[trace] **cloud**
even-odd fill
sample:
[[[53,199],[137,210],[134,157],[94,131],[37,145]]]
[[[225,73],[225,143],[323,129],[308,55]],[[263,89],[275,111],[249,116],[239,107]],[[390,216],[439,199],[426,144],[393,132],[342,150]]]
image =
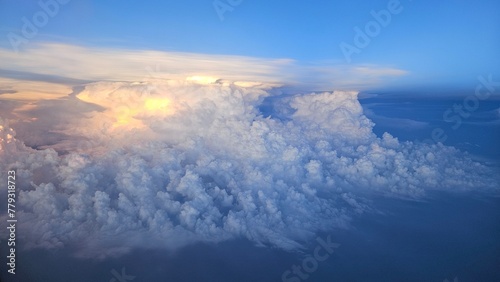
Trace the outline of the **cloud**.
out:
[[[0,92],[0,102],[7,100],[30,101],[35,101],[51,99],[55,99],[68,96],[72,91],[72,87],[67,85],[56,83],[38,81],[22,80],[0,77],[0,88],[9,89],[7,92]]]
[[[348,227],[352,217],[369,210],[367,195],[377,193],[393,197],[422,198],[431,190],[457,191],[498,190],[498,180],[488,168],[472,160],[456,149],[439,144],[430,145],[401,142],[386,132],[380,139],[372,131],[374,124],[364,115],[356,93],[340,91],[297,95],[276,99],[272,105],[274,114],[263,117],[258,107],[272,94],[261,87],[243,87],[230,83],[199,84],[185,79],[142,83],[120,82],[101,82],[88,85],[75,96],[95,108],[85,108],[78,117],[56,125],[64,139],[37,151],[25,145],[29,140],[18,139],[7,120],[0,120],[0,171],[17,168],[19,232],[28,248],[68,248],[80,256],[105,256],[122,254],[133,248],[161,248],[172,249],[196,242],[218,242],[238,238],[246,238],[259,245],[271,245],[287,250],[297,250],[317,232]],[[67,150],[63,155],[55,151],[62,143]],[[149,108],[148,101],[152,99],[160,106]],[[79,104],[64,104],[68,111]]]
[[[12,94],[18,92],[14,90],[0,90],[0,95],[5,94]]]
[[[119,49],[113,48],[89,47],[57,43],[33,44],[28,48],[16,54],[12,50],[0,48],[0,60],[2,64],[1,76],[13,79],[51,82],[74,86],[89,81],[150,81],[154,79],[185,79],[191,77],[207,77],[239,82],[245,85],[259,84],[263,86],[290,85],[308,90],[343,89],[359,90],[380,85],[389,79],[408,74],[406,71],[391,67],[374,65],[335,65],[325,62],[319,62],[313,65],[304,63],[288,58],[264,58],[230,55],[205,54],[165,51]]]
[[[240,56],[214,55],[177,52],[164,52],[149,50],[129,50],[106,48],[86,47],[54,43],[44,43],[28,49],[18,55],[7,49],[0,49],[0,57],[4,63],[2,67],[7,70],[26,71],[48,75],[96,81],[113,80],[139,81],[151,78],[171,78],[201,75],[212,75],[234,80],[242,80],[272,81],[276,79],[284,80],[284,76],[277,76],[283,69],[290,66],[294,61],[287,59],[269,59]],[[160,65],[160,69],[155,68]]]

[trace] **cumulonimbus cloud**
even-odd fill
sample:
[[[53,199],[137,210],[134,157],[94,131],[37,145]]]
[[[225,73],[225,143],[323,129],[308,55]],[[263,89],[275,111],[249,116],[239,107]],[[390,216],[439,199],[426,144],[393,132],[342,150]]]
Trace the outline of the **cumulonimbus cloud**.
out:
[[[57,144],[52,144],[41,150],[32,149],[19,140],[5,119],[0,122],[0,171],[16,168],[18,176],[18,210],[20,234],[27,247],[57,248],[64,247],[73,249],[79,256],[103,256],[121,254],[133,248],[175,248],[195,242],[217,242],[238,238],[246,238],[260,245],[271,245],[288,250],[297,249],[317,232],[348,226],[351,217],[370,208],[363,200],[369,192],[401,197],[420,198],[429,190],[465,190],[498,189],[498,181],[487,167],[473,161],[456,149],[439,144],[430,145],[399,141],[388,133],[379,138],[373,132],[373,122],[364,115],[355,92],[331,92],[297,95],[275,100],[271,115],[263,115],[259,108],[270,93],[258,87],[241,87],[231,83],[214,83],[201,85],[193,82],[171,80],[151,83],[103,82],[88,85],[77,95],[77,99],[97,105],[95,109],[81,118],[69,120],[65,128],[57,128],[67,136]],[[69,153],[62,154],[55,151],[62,143]]]

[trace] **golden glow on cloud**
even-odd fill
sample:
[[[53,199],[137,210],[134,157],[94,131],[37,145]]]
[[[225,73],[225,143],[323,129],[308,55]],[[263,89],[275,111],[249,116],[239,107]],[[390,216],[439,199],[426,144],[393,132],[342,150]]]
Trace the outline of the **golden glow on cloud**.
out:
[[[186,79],[187,81],[191,81],[200,84],[211,84],[216,83],[216,81],[220,78],[209,76],[191,76]]]
[[[4,149],[5,148],[1,145],[4,144],[8,144],[14,142],[14,137],[12,129],[7,125],[7,127],[5,127],[2,125],[0,125],[0,151],[1,153]],[[2,123],[3,122],[1,118],[0,119],[0,123]]]
[[[115,109],[109,109],[111,115],[115,115],[115,123],[113,124],[113,128],[125,127],[130,129],[131,128],[140,128],[145,127],[141,120],[139,116],[147,116],[152,115],[159,116],[168,115],[173,113],[173,107],[171,107],[172,101],[168,98],[156,97],[154,98],[147,98],[144,102],[142,106],[138,105],[134,105],[133,107],[123,105],[119,106]]]
[[[170,111],[171,111],[170,104],[171,106],[171,100],[167,98],[147,98],[144,104],[145,109],[149,112],[153,112],[157,113],[159,112],[166,113]]]
[[[115,122],[114,122],[112,127],[115,128],[122,127],[124,126],[128,128],[138,128],[143,127],[143,125],[141,121],[135,118],[136,116],[139,112],[138,110],[131,110],[130,108],[122,106],[119,106],[116,110],[110,113],[110,115],[115,117],[114,118]]]
[[[174,114],[176,106],[173,97],[166,97],[163,95],[147,93],[140,97],[136,97],[129,99],[124,97],[133,89],[121,88],[125,85],[122,83],[109,83],[105,84],[90,85],[75,97],[85,102],[95,104],[105,108],[102,117],[105,117],[99,122],[106,122],[110,124],[112,129],[123,129],[142,128],[145,126],[142,120],[152,116],[161,117]],[[145,87],[140,84],[129,84],[135,87]],[[175,100],[177,103],[182,100]]]
[[[141,115],[165,115],[173,113],[171,105],[171,100],[167,98],[147,98],[144,102],[142,107],[136,105],[133,107],[123,105],[119,106],[115,109],[109,109],[110,115],[114,115],[114,121],[112,128],[140,128],[144,127],[144,125],[140,118]]]

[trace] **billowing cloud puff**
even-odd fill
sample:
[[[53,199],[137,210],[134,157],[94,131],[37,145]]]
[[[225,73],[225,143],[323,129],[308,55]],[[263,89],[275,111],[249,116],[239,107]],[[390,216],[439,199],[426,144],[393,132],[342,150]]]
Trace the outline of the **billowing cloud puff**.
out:
[[[497,189],[498,182],[487,168],[469,159],[456,149],[439,144],[430,145],[401,142],[386,132],[380,139],[372,131],[373,123],[365,116],[354,92],[340,92],[299,95],[274,100],[272,114],[266,116],[259,110],[264,100],[270,97],[269,92],[257,87],[243,87],[228,83],[197,84],[193,82],[172,80],[151,83],[104,82],[87,85],[76,97],[96,106],[82,118],[68,120],[66,126],[57,128],[66,138],[39,151],[25,146],[5,120],[0,121],[0,171],[16,168],[19,181],[18,211],[20,232],[28,247],[58,248],[64,246],[72,249],[80,256],[112,255],[125,252],[132,248],[174,248],[195,242],[216,242],[237,238],[246,238],[260,245],[271,245],[288,250],[297,249],[317,232],[348,226],[350,217],[370,209],[364,200],[371,192],[400,197],[420,198],[429,190],[441,189],[446,190]]]

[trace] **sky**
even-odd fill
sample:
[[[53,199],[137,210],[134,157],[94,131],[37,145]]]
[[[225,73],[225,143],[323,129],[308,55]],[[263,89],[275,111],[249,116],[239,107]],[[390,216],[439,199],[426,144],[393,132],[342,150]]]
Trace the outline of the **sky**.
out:
[[[274,1],[224,0],[152,1],[0,0],[0,179],[16,174],[15,193],[10,182],[0,180],[0,202],[5,203],[15,195],[16,215],[0,206],[0,262],[18,275],[1,268],[1,281],[322,281],[497,281],[500,277],[496,264],[500,250],[499,216],[500,166],[500,22],[498,1],[341,1]],[[16,259],[8,258],[10,241],[15,236]],[[16,232],[3,226],[15,217]]]
[[[343,72],[359,66],[399,70],[406,75],[391,75],[377,74],[377,82],[369,85],[363,85],[353,77],[353,81],[347,86],[353,89],[363,89],[393,87],[424,87],[473,88],[477,75],[499,72],[500,60],[496,54],[500,46],[500,21],[496,15],[500,5],[497,1],[441,1],[437,3],[426,1],[334,1],[291,2],[287,1],[234,1],[232,7],[224,1],[150,1],[146,2],[126,1],[67,1],[47,22],[28,43],[19,44],[21,52],[47,42],[97,48],[110,48],[120,50],[152,50],[170,52],[185,52],[201,54],[234,55],[270,59],[290,59],[302,68],[302,77],[308,74],[316,86],[326,80],[335,80],[328,73],[317,82],[312,78],[319,74],[306,67],[316,67],[322,69],[341,68]],[[23,26],[23,16],[32,21],[34,15],[43,8],[35,1],[4,1],[0,2],[1,33],[0,46],[9,49],[13,48],[7,35],[11,32],[19,35]],[[396,7],[392,11],[390,20],[373,33],[367,46],[359,49],[359,53],[352,53],[349,62],[340,46],[343,42],[355,47],[356,26],[364,30],[374,18],[371,12],[388,11],[390,5]]]

